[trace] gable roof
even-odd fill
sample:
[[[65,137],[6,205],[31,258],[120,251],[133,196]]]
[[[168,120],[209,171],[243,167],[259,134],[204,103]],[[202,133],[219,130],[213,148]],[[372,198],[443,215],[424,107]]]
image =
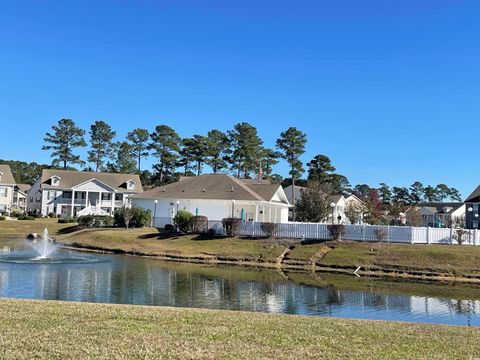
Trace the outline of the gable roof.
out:
[[[469,196],[465,201],[466,202],[471,202],[480,201],[480,186],[478,186]]]
[[[15,181],[9,165],[5,164],[0,164],[0,173],[2,173],[0,180],[0,183],[3,184],[14,185],[15,183]]]
[[[123,174],[113,173],[91,172],[87,172],[67,170],[61,170],[45,169],[42,171],[41,182],[42,189],[69,189],[89,181],[95,179],[107,185],[118,192],[140,193],[144,190],[141,185],[140,177],[136,174]],[[55,176],[60,177],[61,178],[59,186],[51,186],[51,178]],[[133,180],[138,186],[131,190],[127,190],[126,183],[129,180]]]
[[[294,191],[295,193],[295,199],[296,201],[300,199],[302,195],[302,191],[307,190],[308,188],[295,185]],[[339,194],[337,195],[328,195],[326,199],[330,202],[338,203],[343,197],[343,195]],[[292,200],[292,185],[287,186],[289,187],[284,188],[284,191],[290,204],[293,204]]]
[[[417,207],[421,208],[425,208],[434,213],[440,213],[438,214],[445,213],[451,213],[457,210],[466,204],[463,203],[455,202],[446,203],[448,202],[434,202],[432,203],[420,203],[416,205]],[[445,210],[445,208],[450,208],[451,210],[447,212]]]
[[[281,185],[275,184],[261,184],[245,183],[244,181],[225,174],[205,174],[203,175],[188,177],[182,177],[180,181],[163,186],[157,187],[137,195],[132,198],[147,199],[203,199],[226,200],[265,201],[270,201]]]
[[[23,192],[21,193],[26,194],[31,187],[31,185],[27,184],[16,184],[17,187],[19,192]]]

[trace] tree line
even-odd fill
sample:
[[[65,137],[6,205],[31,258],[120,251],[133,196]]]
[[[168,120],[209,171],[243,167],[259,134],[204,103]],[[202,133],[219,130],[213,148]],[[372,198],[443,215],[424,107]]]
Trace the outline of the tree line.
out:
[[[328,194],[356,195],[365,201],[379,204],[383,207],[398,204],[408,205],[421,202],[461,201],[461,196],[458,190],[443,184],[432,186],[416,182],[409,187],[390,187],[383,182],[377,187],[361,184],[352,187],[347,177],[337,172],[329,157],[323,154],[318,154],[305,164],[301,161],[307,142],[307,135],[295,127],[291,127],[280,133],[274,147],[267,147],[254,126],[245,122],[235,124],[232,129],[225,132],[215,129],[209,131],[205,134],[195,134],[190,137],[183,138],[172,128],[163,124],[158,125],[152,130],[137,128],[129,131],[124,139],[118,140],[116,131],[105,121],[96,121],[89,127],[88,132],[81,128],[71,119],[61,119],[46,133],[42,149],[50,152],[52,165],[41,165],[34,163],[12,162],[15,177],[23,177],[22,182],[31,183],[37,179],[43,168],[50,167],[64,169],[74,169],[79,166],[82,170],[140,174],[143,184],[147,186],[157,186],[177,181],[180,176],[192,176],[202,174],[207,166],[215,173],[230,173],[240,178],[251,178],[262,172],[263,177],[286,186],[293,184],[304,186],[314,183]],[[286,178],[274,172],[274,167],[281,160],[287,161],[289,168],[289,172]],[[144,169],[143,162],[149,157],[155,157],[155,162],[151,169]],[[82,159],[77,153],[78,149],[88,147],[86,159]]]

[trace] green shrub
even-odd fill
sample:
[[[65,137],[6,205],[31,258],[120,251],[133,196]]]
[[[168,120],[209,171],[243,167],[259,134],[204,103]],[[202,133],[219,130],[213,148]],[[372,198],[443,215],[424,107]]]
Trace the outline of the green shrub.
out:
[[[51,213],[48,213],[48,217],[51,218],[55,218],[56,216],[57,215],[53,212],[49,212]]]
[[[6,217],[4,216],[0,216],[0,221],[2,221],[6,220]]]
[[[58,221],[58,223],[64,224],[69,223],[74,223],[78,221],[74,218],[59,218]]]
[[[222,223],[225,231],[225,235],[233,237],[238,235],[240,226],[242,220],[238,218],[223,218]]]
[[[207,236],[212,239],[215,238],[216,234],[216,230],[213,228],[209,228],[207,231]]]
[[[186,210],[179,210],[175,216],[174,219],[174,224],[179,231],[184,232],[186,233],[191,231],[193,222],[194,215],[188,211]]]
[[[208,218],[205,216],[197,216],[199,215],[192,217],[192,228],[193,232],[198,234],[205,233],[208,231]]]
[[[90,215],[83,215],[85,216],[80,216],[77,220],[78,224],[83,227],[106,227],[113,226],[114,221],[112,217],[108,216]]]
[[[170,224],[166,224],[163,229],[163,232],[167,233],[171,233],[175,232],[175,228],[174,225]]]
[[[133,207],[129,208],[127,207],[123,207],[116,210],[114,214],[114,225],[120,227],[124,227],[131,228],[129,227],[138,228],[150,226],[152,217],[150,211],[142,208]],[[128,221],[128,227],[126,225]]]
[[[18,220],[35,220],[35,217],[31,216],[30,216],[22,215],[24,216],[20,216],[19,215]]]

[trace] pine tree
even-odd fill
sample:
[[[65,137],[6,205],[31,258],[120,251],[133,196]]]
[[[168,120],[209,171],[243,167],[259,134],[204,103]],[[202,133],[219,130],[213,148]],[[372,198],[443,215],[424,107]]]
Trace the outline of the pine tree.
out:
[[[91,149],[88,153],[88,161],[95,164],[95,171],[98,172],[105,161],[106,158],[110,158],[114,155],[115,145],[113,142],[113,138],[117,135],[108,124],[103,121],[97,121],[91,125],[89,134],[90,134]]]
[[[41,150],[53,150],[51,156],[54,158],[52,162],[53,166],[63,165],[63,169],[67,169],[69,164],[76,164],[80,165],[84,164],[79,155],[73,154],[73,149],[86,146],[84,138],[85,131],[77,127],[73,120],[69,119],[61,119],[57,125],[52,126],[53,134],[47,132],[44,141],[52,145],[44,145]]]
[[[129,142],[123,141],[115,144],[115,154],[113,157],[113,163],[107,163],[107,171],[109,172],[129,174],[135,173],[137,169],[136,153],[133,147]]]
[[[139,174],[141,171],[141,159],[149,155],[148,148],[149,132],[145,129],[137,128],[127,134],[127,139],[131,144],[136,155],[137,159],[137,167]]]
[[[166,125],[158,125],[150,136],[151,140],[149,147],[153,152],[154,156],[158,157],[158,163],[154,165],[154,169],[156,170],[158,177],[157,185],[163,185],[166,181],[166,175],[172,176],[178,161],[180,146],[181,139],[174,129]]]
[[[282,157],[290,164],[290,173],[292,180],[292,201],[295,205],[295,179],[300,177],[304,173],[303,164],[300,159],[300,156],[304,154],[307,137],[304,133],[294,127],[290,127],[287,131],[281,133],[279,139],[277,139],[276,144],[277,148],[282,152]],[[293,221],[295,221],[295,208],[293,208]]]
[[[207,137],[208,157],[207,155],[206,163],[211,167],[214,174],[216,174],[221,170],[228,167],[229,154],[231,153],[230,148],[231,145],[228,136],[224,133],[215,129],[208,132]]]
[[[235,125],[233,130],[228,132],[228,133],[232,148],[231,164],[232,170],[236,171],[237,177],[243,176],[244,177],[248,177],[249,173],[257,169],[257,165],[263,142],[257,135],[257,129],[248,123],[239,123]]]

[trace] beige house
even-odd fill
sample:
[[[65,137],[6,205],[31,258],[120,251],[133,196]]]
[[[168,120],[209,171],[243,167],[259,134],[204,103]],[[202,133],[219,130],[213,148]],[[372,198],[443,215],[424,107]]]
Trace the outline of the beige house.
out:
[[[35,212],[45,216],[51,213],[63,217],[73,217],[92,214],[97,215],[113,215],[115,210],[124,206],[130,206],[130,196],[143,192],[142,185],[139,176],[135,174],[123,174],[62,170],[44,169],[40,178],[28,191],[28,212]]]
[[[4,164],[0,164],[0,213],[10,214],[13,204],[14,191],[15,187],[15,181],[9,165]]]
[[[247,221],[283,223],[288,222],[288,210],[290,205],[281,186],[265,180],[248,180],[238,179],[225,174],[206,174],[198,176],[181,178],[178,182],[155,188],[132,197],[132,205],[150,210],[154,216],[154,225],[158,227],[173,223],[173,218],[179,210],[187,210],[193,214],[206,216],[210,220],[220,221],[225,218],[234,217]]]
[[[12,209],[14,209],[24,214],[27,210],[28,197],[27,193],[31,186],[27,184],[16,184],[16,185],[14,189],[14,194],[13,198]]]

